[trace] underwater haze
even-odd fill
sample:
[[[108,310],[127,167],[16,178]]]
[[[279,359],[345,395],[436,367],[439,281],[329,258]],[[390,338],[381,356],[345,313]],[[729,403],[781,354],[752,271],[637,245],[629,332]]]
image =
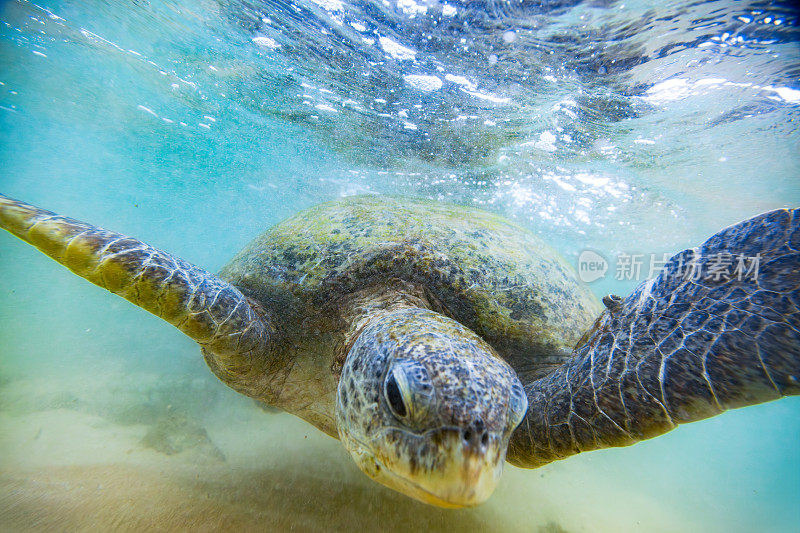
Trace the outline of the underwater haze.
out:
[[[0,193],[140,239],[215,272],[258,233],[305,208],[340,197],[362,194],[393,194],[477,206],[503,215],[536,232],[575,266],[582,250],[596,251],[612,263],[606,277],[589,284],[597,295],[630,293],[638,281],[615,275],[614,260],[624,253],[663,256],[697,245],[722,228],[770,209],[800,205],[800,16],[792,2],[590,1],[519,2],[286,0],[99,0],[0,1]],[[488,530],[550,532],[641,531],[797,531],[800,514],[800,397],[723,413],[634,446],[590,452],[531,471],[507,466],[498,489],[486,504],[458,512],[426,506],[374,483],[360,472],[340,443],[289,414],[268,413],[215,380],[194,343],[163,321],[76,276],[4,231],[0,236],[0,530],[316,530]]]

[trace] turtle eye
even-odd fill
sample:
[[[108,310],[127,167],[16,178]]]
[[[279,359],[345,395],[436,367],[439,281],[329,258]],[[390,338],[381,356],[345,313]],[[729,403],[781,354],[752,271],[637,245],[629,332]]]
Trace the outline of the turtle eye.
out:
[[[407,411],[399,385],[393,372],[390,372],[385,383],[385,397],[391,409],[398,417],[403,418],[407,415]]]
[[[528,400],[523,388],[519,382],[517,380],[513,385],[508,401],[509,419],[509,425],[514,429],[520,424],[527,412],[528,404]]]
[[[416,361],[396,361],[387,374],[384,383],[384,396],[394,416],[406,423],[418,422],[425,417],[430,407],[433,396],[433,387],[427,372],[423,366]]]

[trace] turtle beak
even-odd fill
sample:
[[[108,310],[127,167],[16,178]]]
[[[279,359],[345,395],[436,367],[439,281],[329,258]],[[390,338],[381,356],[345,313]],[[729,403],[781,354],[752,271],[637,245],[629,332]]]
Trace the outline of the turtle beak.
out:
[[[453,429],[444,429],[428,435],[437,451],[436,460],[427,465],[423,457],[409,460],[393,461],[387,457],[375,458],[375,468],[371,472],[364,469],[366,473],[381,483],[425,503],[447,508],[459,508],[475,506],[487,500],[496,488],[502,473],[506,452],[507,438],[487,432],[462,431]]]
[[[439,501],[428,502],[441,506],[457,508],[475,506],[487,500],[495,490],[502,474],[505,457],[505,448],[499,435],[495,436],[485,432],[481,434],[470,432],[454,432],[446,437],[446,441],[443,446],[445,459],[444,467],[439,475],[433,475],[427,484],[429,492],[437,496]]]

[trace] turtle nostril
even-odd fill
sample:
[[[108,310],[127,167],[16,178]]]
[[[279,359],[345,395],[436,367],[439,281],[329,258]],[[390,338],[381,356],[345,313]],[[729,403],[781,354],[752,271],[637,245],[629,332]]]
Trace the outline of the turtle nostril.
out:
[[[464,429],[462,435],[463,443],[472,448],[485,448],[488,446],[490,438],[487,430],[479,431],[472,428],[470,429]]]

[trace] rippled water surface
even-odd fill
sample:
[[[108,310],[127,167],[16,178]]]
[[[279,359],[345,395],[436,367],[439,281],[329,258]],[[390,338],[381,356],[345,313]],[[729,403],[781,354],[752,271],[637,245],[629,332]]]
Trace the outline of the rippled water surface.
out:
[[[538,233],[573,263],[586,247],[614,259],[619,253],[664,254],[693,246],[724,226],[773,208],[800,206],[800,16],[790,2],[475,2],[211,1],[1,1],[0,5],[0,192],[140,238],[213,271],[269,225],[316,203],[354,194],[398,194],[478,206],[506,215]],[[728,413],[629,448],[592,452],[530,472],[509,467],[494,498],[476,510],[445,511],[418,504],[368,481],[337,442],[289,415],[266,414],[213,379],[193,343],[159,320],[81,280],[6,234],[1,234],[0,256],[0,528],[133,529],[152,527],[399,529],[491,528],[524,531],[792,531],[800,520],[800,401],[790,399]],[[147,444],[164,420],[187,431],[193,444],[171,454]],[[629,292],[636,282],[616,280],[612,273],[591,285],[598,295]]]

